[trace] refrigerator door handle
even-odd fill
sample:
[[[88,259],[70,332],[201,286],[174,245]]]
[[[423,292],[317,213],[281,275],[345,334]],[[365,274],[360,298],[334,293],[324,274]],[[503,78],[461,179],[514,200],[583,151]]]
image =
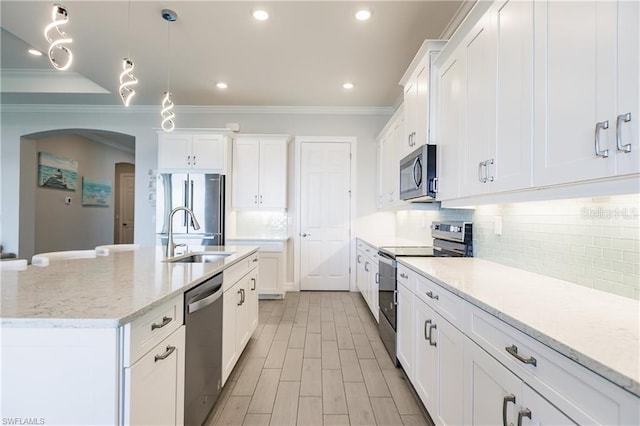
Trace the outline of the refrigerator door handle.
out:
[[[225,181],[224,176],[221,176],[219,180],[219,189],[218,193],[219,197],[219,224],[218,228],[219,232],[218,241],[218,245],[224,245],[224,231],[225,233],[224,227],[225,203],[224,196],[225,190],[224,192],[225,187],[224,183]]]
[[[190,202],[189,207],[193,212],[194,206],[193,208],[194,204],[193,200],[194,196],[194,181],[192,180],[190,180]],[[195,225],[193,221],[193,220],[192,216],[190,220],[191,224],[191,227],[195,228]]]
[[[186,179],[184,182],[184,198],[183,205],[186,207],[188,204],[189,190],[188,186],[188,182]],[[183,213],[183,226],[187,228],[187,223],[188,218],[187,214],[184,210]]]

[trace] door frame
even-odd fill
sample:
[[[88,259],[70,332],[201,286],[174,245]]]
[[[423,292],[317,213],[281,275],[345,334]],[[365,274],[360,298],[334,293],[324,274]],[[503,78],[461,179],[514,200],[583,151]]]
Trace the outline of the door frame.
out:
[[[123,200],[125,195],[123,189],[123,177],[127,176],[131,176],[133,178],[134,186],[134,196],[133,200],[134,210],[134,224],[135,222],[135,181],[136,177],[135,172],[125,172],[119,174],[118,201],[118,213],[117,229],[118,243],[122,243],[122,225],[123,217],[122,219],[123,205]],[[134,238],[135,241],[135,235]]]
[[[355,223],[356,219],[357,181],[357,137],[353,136],[296,136],[294,144],[294,180],[293,201],[290,205],[290,217],[292,221],[291,232],[290,234],[293,242],[294,265],[293,288],[287,289],[293,291],[300,291],[301,247],[300,225],[301,221],[301,152],[302,144],[309,143],[336,143],[349,144],[350,148],[350,188],[351,192],[350,203],[350,225],[349,248],[349,291],[354,292],[356,290],[354,262],[355,256]]]

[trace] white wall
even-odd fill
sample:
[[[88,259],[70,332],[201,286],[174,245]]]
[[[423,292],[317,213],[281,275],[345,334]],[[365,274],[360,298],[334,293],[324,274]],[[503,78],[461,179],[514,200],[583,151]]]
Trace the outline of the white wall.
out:
[[[57,134],[57,135],[22,141],[22,149],[21,162],[25,170],[21,171],[21,194],[23,201],[35,198],[35,213],[34,222],[29,223],[26,218],[31,214],[32,202],[27,202],[20,205],[20,239],[25,240],[31,233],[34,247],[32,252],[21,246],[18,257],[29,258],[35,253],[64,250],[83,249],[90,249],[102,244],[113,244],[113,224],[115,200],[112,193],[112,201],[109,206],[82,206],[82,177],[89,177],[109,180],[114,189],[115,177],[115,164],[119,162],[133,162],[133,154],[72,134]],[[32,168],[37,166],[37,152],[45,152],[76,160],[78,164],[78,175],[77,190],[71,191],[39,187],[32,182],[32,176],[28,176],[27,169],[33,174]],[[68,196],[73,201],[68,205],[64,202]]]
[[[155,109],[144,107],[139,108],[79,106],[75,107],[51,106],[35,108],[3,105],[1,115],[1,131],[2,141],[0,155],[1,174],[0,197],[0,241],[7,251],[18,252],[19,240],[19,211],[17,207],[20,200],[19,183],[20,175],[20,136],[58,129],[93,129],[123,133],[136,137],[136,197],[135,214],[136,218],[135,241],[143,245],[155,245],[155,208],[148,200],[149,171],[155,173],[157,161],[157,130],[160,120]],[[177,128],[220,128],[231,122],[240,123],[240,133],[259,133],[290,134],[296,136],[355,136],[358,140],[358,203],[358,216],[374,213],[376,156],[375,138],[391,115],[385,110],[372,113],[298,113],[291,109],[263,108],[256,112],[245,112],[240,108],[231,112],[218,112],[214,109],[194,108],[190,113],[178,108],[176,120]]]

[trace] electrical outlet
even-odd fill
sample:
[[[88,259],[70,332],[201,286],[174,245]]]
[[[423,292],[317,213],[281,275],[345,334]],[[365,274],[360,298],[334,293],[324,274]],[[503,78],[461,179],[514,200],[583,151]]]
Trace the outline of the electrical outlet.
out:
[[[502,235],[503,230],[502,229],[502,216],[494,216],[494,234],[499,236]]]

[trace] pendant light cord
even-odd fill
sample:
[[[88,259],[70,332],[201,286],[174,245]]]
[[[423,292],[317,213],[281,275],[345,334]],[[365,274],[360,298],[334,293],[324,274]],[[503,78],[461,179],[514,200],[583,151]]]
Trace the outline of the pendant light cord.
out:
[[[171,65],[171,60],[170,56],[171,48],[171,37],[170,32],[171,22],[167,20],[167,47],[168,45],[167,53],[168,51],[167,60],[167,91],[170,91],[170,85]]]

